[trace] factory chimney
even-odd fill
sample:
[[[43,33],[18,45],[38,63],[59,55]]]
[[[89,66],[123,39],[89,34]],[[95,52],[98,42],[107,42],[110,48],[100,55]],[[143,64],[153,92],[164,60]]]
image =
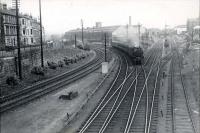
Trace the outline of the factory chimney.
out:
[[[131,23],[131,16],[129,16],[129,25],[133,25]]]

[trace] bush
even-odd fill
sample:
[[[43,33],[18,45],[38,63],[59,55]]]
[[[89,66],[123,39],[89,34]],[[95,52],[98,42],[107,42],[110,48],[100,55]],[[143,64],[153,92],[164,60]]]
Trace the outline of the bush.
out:
[[[77,57],[74,56],[72,59],[73,59],[73,63],[76,63],[77,61]]]
[[[62,61],[58,61],[58,67],[63,67],[64,66],[64,62]]]
[[[32,68],[31,73],[33,74],[40,75],[44,76],[45,72],[45,69],[39,66],[36,66]]]
[[[14,86],[18,84],[19,83],[18,79],[14,76],[8,76],[6,79],[6,84]]]
[[[50,69],[56,69],[58,65],[54,62],[51,62],[47,61],[47,64]]]
[[[65,56],[63,60],[65,63],[65,65],[69,65],[70,62],[68,58],[66,57]]]
[[[73,63],[73,59],[69,57],[64,57],[64,60],[65,64],[68,63],[66,64]]]
[[[84,50],[85,50],[89,51],[90,49],[89,45],[85,45]]]

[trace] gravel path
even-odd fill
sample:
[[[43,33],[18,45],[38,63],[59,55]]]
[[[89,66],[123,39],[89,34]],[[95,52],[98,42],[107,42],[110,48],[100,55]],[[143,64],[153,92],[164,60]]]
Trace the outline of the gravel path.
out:
[[[103,79],[104,75],[101,74],[101,69],[100,69],[95,72],[85,77],[84,80],[79,80],[68,86],[62,88],[57,91],[39,99],[34,101],[33,102],[26,105],[20,107],[12,111],[10,111],[6,113],[1,116],[1,133],[16,133],[14,132],[21,133],[53,133],[58,132],[69,122],[68,120],[72,118],[82,106],[83,105],[85,100],[88,99],[88,94],[92,92],[99,82]],[[79,95],[78,97],[72,100],[71,101],[58,99],[58,97],[62,94],[66,94],[70,91],[78,91]],[[110,81],[109,79],[108,82]]]
[[[113,70],[111,70],[109,75],[108,77],[103,84],[91,97],[83,107],[73,120],[61,130],[62,131],[58,133],[74,133],[80,128],[82,123],[86,120],[92,110],[94,109],[101,98],[105,93],[110,85],[112,80],[113,80],[116,74],[118,67],[115,66],[118,66],[118,61],[117,63],[115,59],[115,62],[111,63],[110,62],[110,66],[113,66]]]

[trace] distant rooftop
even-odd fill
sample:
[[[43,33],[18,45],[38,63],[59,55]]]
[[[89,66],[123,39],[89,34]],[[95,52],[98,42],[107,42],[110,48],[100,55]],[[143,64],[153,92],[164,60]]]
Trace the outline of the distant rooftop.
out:
[[[175,26],[175,28],[187,28],[187,26],[185,25],[177,25],[179,26]]]
[[[107,31],[105,32],[111,32],[115,30],[119,27],[121,26],[119,25],[115,25],[117,26],[111,26],[97,27],[90,27],[84,28],[84,31],[88,32],[87,31],[89,32],[92,31],[94,32],[97,31],[103,31],[101,32],[105,31],[103,32]],[[67,32],[81,32],[81,29],[79,28],[77,29],[70,30]]]
[[[0,9],[2,14],[11,15],[12,16],[16,16],[16,9],[14,8],[7,8],[7,5],[5,4],[0,3]],[[31,15],[27,14],[19,13],[19,17],[23,18],[32,19],[37,21],[37,18],[35,18]]]

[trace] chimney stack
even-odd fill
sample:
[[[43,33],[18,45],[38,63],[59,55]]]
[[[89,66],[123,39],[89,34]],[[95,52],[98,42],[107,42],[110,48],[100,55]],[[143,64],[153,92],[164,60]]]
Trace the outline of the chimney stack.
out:
[[[7,4],[3,4],[3,10],[7,10]]]
[[[129,16],[129,25],[133,25],[131,23],[131,16]]]

